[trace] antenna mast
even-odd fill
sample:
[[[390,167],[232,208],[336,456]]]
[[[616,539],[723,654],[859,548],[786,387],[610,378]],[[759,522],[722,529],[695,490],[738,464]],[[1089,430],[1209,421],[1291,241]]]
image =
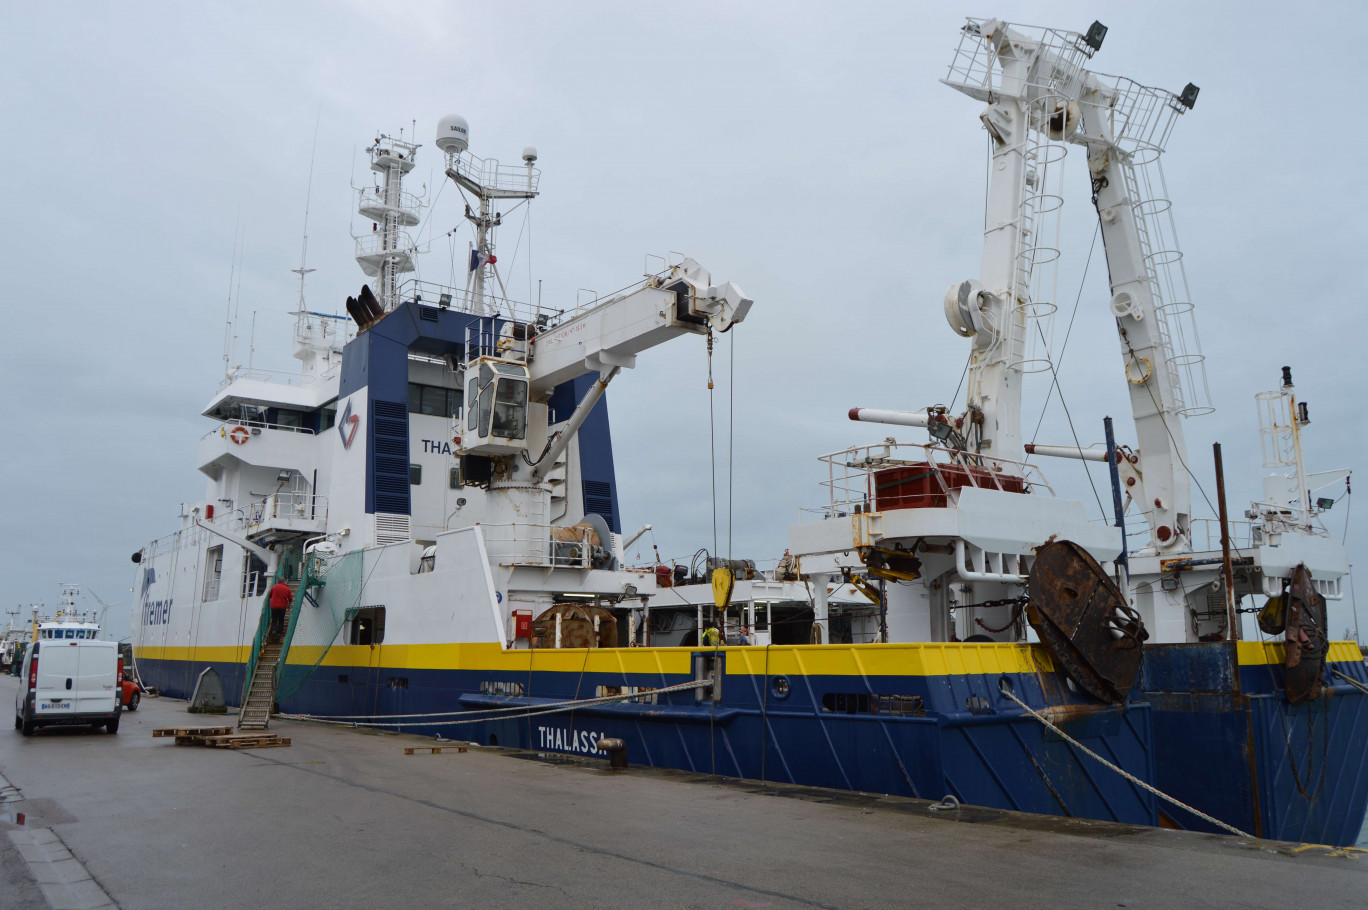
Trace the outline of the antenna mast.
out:
[[[302,340],[307,335],[305,322],[306,318],[306,311],[304,289],[306,275],[316,270],[307,267],[308,224],[311,200],[312,179],[316,157],[317,138],[321,121],[321,106],[320,104],[311,151],[310,169],[307,183],[300,267],[291,271],[299,276],[300,287],[297,314],[296,337]]]
[[[234,280],[237,266],[240,222],[240,210],[235,215],[234,238],[232,257],[230,263],[230,276],[228,286],[225,320],[225,329],[223,353],[224,371],[224,378],[227,379],[231,368],[231,343],[234,327],[233,313],[234,287]]]
[[[384,311],[389,312],[398,302],[398,281],[401,274],[416,270],[413,260],[414,243],[409,234],[401,229],[418,225],[421,202],[413,195],[402,190],[402,180],[414,167],[417,143],[380,134],[366,150],[371,157],[371,169],[383,175],[383,186],[359,189],[358,213],[373,222],[371,233],[356,237],[356,260],[366,275],[378,278],[376,294]]]
[[[458,115],[449,115],[439,120],[437,146],[447,157],[446,175],[478,199],[478,212],[466,204],[464,215],[474,228],[476,240],[468,264],[468,274],[473,279],[472,310],[484,316],[500,310],[486,294],[487,269],[499,285],[503,298],[507,299],[507,292],[496,265],[492,229],[501,225],[501,213],[491,211],[491,201],[502,199],[517,199],[529,201],[537,196],[540,171],[534,167],[538,157],[536,149],[529,145],[522,152],[523,167],[504,167],[496,159],[481,159],[468,152],[468,122]]]

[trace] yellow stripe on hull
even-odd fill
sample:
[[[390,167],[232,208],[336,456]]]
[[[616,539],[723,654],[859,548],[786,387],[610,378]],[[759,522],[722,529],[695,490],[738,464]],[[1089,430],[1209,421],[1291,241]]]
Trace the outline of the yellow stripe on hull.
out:
[[[1050,654],[1043,646],[1015,643],[912,643],[902,644],[731,646],[717,649],[727,655],[726,675],[931,676],[1050,672],[1055,668]],[[645,648],[502,650],[497,643],[332,646],[320,665],[345,668],[375,666],[391,669],[440,670],[456,669],[495,672],[575,672],[633,674],[691,674],[693,648]],[[250,647],[199,647],[138,647],[139,659],[205,663],[246,663]],[[1236,649],[1240,666],[1283,665],[1285,643],[1241,641]],[[1362,662],[1362,654],[1352,641],[1331,642],[1327,662],[1336,663]]]
[[[717,651],[727,654],[727,675],[925,676],[1022,673],[1053,670],[1052,658],[1044,646],[1008,643],[911,643],[897,644],[742,646],[719,647]],[[395,670],[467,670],[491,672],[530,672],[649,674],[691,675],[693,648],[642,648],[502,650],[497,643],[440,644],[342,645],[331,647],[320,666],[344,668],[375,666]],[[200,647],[138,647],[138,659],[209,663],[246,663],[249,647]]]
[[[1238,645],[1238,663],[1242,666],[1275,665],[1283,665],[1285,661],[1285,643],[1281,641],[1240,641]],[[1349,641],[1330,642],[1326,663],[1363,662],[1364,658],[1357,644]]]

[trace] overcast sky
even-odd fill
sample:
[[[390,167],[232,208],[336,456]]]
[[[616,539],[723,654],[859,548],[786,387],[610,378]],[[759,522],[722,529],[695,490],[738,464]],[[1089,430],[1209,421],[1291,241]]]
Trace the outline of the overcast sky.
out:
[[[1175,128],[1165,163],[1217,412],[1188,422],[1189,462],[1212,502],[1211,442],[1223,442],[1232,511],[1238,515],[1261,488],[1255,392],[1274,388],[1286,363],[1314,418],[1305,438],[1309,470],[1359,466],[1368,436],[1364,398],[1363,183],[1351,168],[1366,131],[1353,106],[1368,66],[1346,23],[1358,19],[1358,4],[1028,3],[431,3],[33,4],[3,0],[0,75],[9,207],[3,257],[13,281],[0,347],[0,375],[7,393],[0,610],[56,601],[60,582],[78,582],[112,604],[110,631],[127,631],[133,551],[176,526],[179,505],[205,493],[193,459],[208,422],[198,416],[220,380],[235,223],[242,227],[238,361],[247,360],[251,313],[256,313],[254,365],[290,369],[289,348],[314,128],[318,126],[309,229],[309,307],[336,312],[363,281],[348,232],[366,230],[349,185],[370,183],[363,148],[379,131],[414,133],[423,145],[407,187],[435,201],[420,234],[433,240],[419,277],[448,282],[469,238],[456,201],[431,140],[437,118],[452,111],[469,118],[473,153],[514,163],[527,143],[540,149],[543,197],[505,223],[498,250],[511,295],[569,307],[580,287],[607,293],[640,277],[646,253],[686,252],[757,301],[749,319],[717,347],[718,549],[766,561],[783,552],[787,527],[823,501],[821,454],[883,438],[888,429],[846,421],[850,406],[916,408],[953,399],[967,351],[940,313],[945,287],[979,273],[985,167],[979,104],[940,84],[967,14],[1083,31],[1095,17],[1111,29],[1092,68],[1175,90],[1195,81],[1202,96]],[[683,557],[714,542],[704,341],[690,336],[647,353],[609,392],[624,531],[650,522],[664,556]],[[1082,443],[1101,440],[1103,414],[1115,416],[1121,442],[1134,442],[1100,248],[1082,280],[1095,221],[1077,148],[1061,240],[1056,349],[1080,301],[1059,377]],[[1075,462],[1046,462],[1054,487],[1102,514]],[[1057,397],[1045,414],[1038,442],[1073,441]],[[1024,418],[1030,439],[1048,390],[1048,379],[1028,383]],[[1347,526],[1351,561],[1364,563],[1368,506]],[[1347,600],[1330,606],[1334,634],[1355,624]],[[1337,537],[1346,529],[1347,498],[1325,517]],[[1195,486],[1194,512],[1209,514]]]

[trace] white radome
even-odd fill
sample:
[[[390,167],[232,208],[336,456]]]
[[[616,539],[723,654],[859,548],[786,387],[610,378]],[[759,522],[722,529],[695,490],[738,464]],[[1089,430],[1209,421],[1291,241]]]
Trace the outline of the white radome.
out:
[[[533,146],[529,145],[524,148],[522,152],[522,159],[529,164],[534,163],[538,158],[537,149]]]
[[[452,114],[442,117],[438,122],[436,144],[439,149],[445,153],[452,154],[458,154],[465,151],[468,147],[469,130],[468,123],[465,118],[459,115]]]

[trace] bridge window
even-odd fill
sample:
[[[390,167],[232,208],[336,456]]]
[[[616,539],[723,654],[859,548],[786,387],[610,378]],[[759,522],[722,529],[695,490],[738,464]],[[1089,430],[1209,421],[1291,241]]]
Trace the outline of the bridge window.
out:
[[[413,383],[409,383],[409,413],[431,416],[454,417],[462,405],[462,390]]]
[[[305,413],[297,410],[287,409],[282,408],[276,410],[276,418],[274,422],[277,426],[292,428],[302,428],[306,417]]]

